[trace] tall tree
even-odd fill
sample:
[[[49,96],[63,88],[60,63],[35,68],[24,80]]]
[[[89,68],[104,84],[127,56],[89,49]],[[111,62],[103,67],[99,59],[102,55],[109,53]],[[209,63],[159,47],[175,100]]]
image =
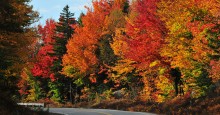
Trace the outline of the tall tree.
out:
[[[105,64],[109,65],[113,64],[116,59],[110,46],[110,42],[111,42],[114,35],[115,28],[119,28],[125,25],[125,23],[122,10],[125,6],[124,3],[128,1],[124,0],[118,0],[114,1],[102,0],[100,1],[93,1],[93,9],[88,8],[88,11],[86,15],[82,17],[82,21],[83,25],[82,27],[77,27],[76,30],[76,34],[72,37],[74,38],[70,39],[67,45],[67,54],[63,56],[65,57],[63,59],[64,69],[62,70],[69,69],[71,65],[72,67],[70,68],[77,68],[73,70],[75,70],[81,73],[86,73],[87,75],[101,71],[98,69]]]
[[[1,0],[0,3],[0,61],[0,91],[7,90],[8,94],[13,95],[17,90],[15,89],[17,89],[15,85],[17,81],[16,81],[19,75],[21,70],[26,62],[30,56],[30,51],[32,51],[31,46],[31,42],[32,44],[35,40],[36,36],[35,30],[29,26],[33,23],[38,19],[38,13],[34,11],[33,12],[32,6],[29,5],[30,0],[24,0],[20,1],[16,0]]]
[[[160,52],[163,45],[166,34],[166,29],[164,25],[164,24],[157,15],[157,4],[160,0],[138,0],[134,1],[130,9],[129,17],[127,18],[126,19],[127,23],[125,28],[118,31],[118,37],[115,37],[115,42],[111,45],[115,48],[115,53],[117,53],[123,57],[123,58],[134,62],[130,63],[133,67],[137,68],[136,73],[139,73],[142,77],[142,81],[144,84],[144,86],[142,94],[145,100],[146,99],[152,98],[155,96],[154,95],[159,98],[160,94],[156,94],[158,91],[162,89],[156,84],[161,83],[161,82],[158,76],[159,76],[158,71],[166,65],[163,62],[163,58],[161,57],[159,52]],[[163,96],[164,91],[160,91]],[[117,47],[121,48],[123,49],[116,49]],[[165,79],[167,78],[163,76],[164,80]],[[167,81],[169,80],[165,80],[163,81]]]
[[[81,79],[83,78],[89,80],[88,84],[90,88],[95,86],[99,92],[99,93],[103,91],[103,80],[107,77],[105,65],[114,65],[117,58],[114,54],[112,48],[110,47],[110,43],[112,40],[113,35],[114,37],[114,32],[115,28],[118,28],[124,25],[123,21],[125,20],[123,16],[122,8],[125,0],[118,0],[118,2],[111,1],[107,0],[94,0],[93,3],[93,9],[89,8],[86,15],[82,17],[82,26],[76,28],[74,36],[68,41],[67,48],[67,54],[64,55],[63,62],[64,66],[63,71],[64,74],[75,79]]]
[[[109,10],[108,10],[110,6],[106,1],[102,0],[100,2],[96,1],[93,1],[93,5],[94,9],[93,10],[88,8],[88,11],[86,15],[82,17],[83,27],[77,27],[75,31],[76,32],[72,38],[69,41],[67,45],[67,54],[65,54],[63,58],[64,70],[65,72],[65,68],[71,66],[75,68],[81,72],[81,73],[85,73],[90,74],[94,72],[95,67],[97,67],[98,60],[95,54],[96,52],[98,40],[100,39],[103,33],[103,29],[106,15],[109,14]]]
[[[53,62],[53,64],[51,68],[52,76],[53,77],[56,79],[55,81],[51,82],[51,88],[56,88],[51,90],[53,91],[51,92],[55,91],[57,95],[54,95],[57,100],[60,101],[67,95],[69,87],[69,82],[71,82],[69,79],[65,78],[66,77],[59,72],[63,69],[62,64],[62,58],[63,56],[66,52],[66,46],[67,42],[74,32],[74,27],[76,23],[76,21],[74,17],[73,18],[74,14],[69,11],[69,7],[68,5],[64,7],[62,12],[60,15],[59,21],[56,26],[55,33],[56,33],[54,37],[55,41],[53,45],[53,52],[51,55],[51,56],[55,56],[56,58]],[[65,95],[62,95],[63,94]]]
[[[51,69],[50,67],[52,66],[55,59],[57,59],[57,57],[55,56],[51,56],[52,52],[53,54],[54,52],[53,48],[54,49],[52,44],[56,43],[55,42],[55,39],[54,41],[53,37],[55,33],[55,28],[56,22],[53,20],[51,19],[46,21],[46,25],[44,27],[40,26],[38,28],[38,32],[41,38],[42,39],[40,39],[42,43],[40,44],[42,45],[39,49],[35,57],[36,59],[36,61],[32,69],[32,72],[33,76],[45,78],[50,78],[52,81],[55,80],[55,79],[52,74]]]

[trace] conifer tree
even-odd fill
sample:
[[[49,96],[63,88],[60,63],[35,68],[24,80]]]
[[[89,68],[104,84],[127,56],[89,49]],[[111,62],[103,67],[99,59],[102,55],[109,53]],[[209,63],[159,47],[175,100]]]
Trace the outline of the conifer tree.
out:
[[[73,16],[74,16],[74,13],[72,13],[69,11],[69,7],[68,5],[64,7],[62,12],[60,15],[59,22],[57,23],[55,31],[56,35],[54,36],[55,42],[53,45],[54,49],[54,52],[50,55],[56,57],[56,59],[54,62],[52,68],[51,66],[51,71],[54,73],[53,76],[56,80],[50,83],[51,90],[51,94],[55,94],[56,95],[52,95],[52,98],[57,101],[61,101],[63,98],[68,96],[69,85],[70,79],[65,78],[60,72],[62,68],[62,57],[66,52],[66,45],[68,40],[72,35],[74,32],[74,26],[76,23],[76,22]]]
[[[56,42],[54,45],[54,55],[58,57],[59,58],[61,58],[66,52],[66,46],[65,46],[67,42],[67,41],[71,36],[73,32],[74,31],[73,26],[76,22],[74,18],[73,19],[74,13],[69,12],[69,7],[68,5],[64,7],[62,13],[60,15],[59,21],[57,25],[56,24],[56,29],[57,35],[54,37]]]
[[[29,4],[30,0],[0,0],[0,61],[0,90],[1,94],[0,98],[3,97],[11,97],[18,94],[16,85],[19,78],[19,76],[20,72],[29,58],[30,52],[31,54],[32,49],[31,45],[35,39],[35,29],[30,27],[31,24],[38,20],[38,13],[34,11],[30,5]],[[1,107],[1,102],[0,105]]]

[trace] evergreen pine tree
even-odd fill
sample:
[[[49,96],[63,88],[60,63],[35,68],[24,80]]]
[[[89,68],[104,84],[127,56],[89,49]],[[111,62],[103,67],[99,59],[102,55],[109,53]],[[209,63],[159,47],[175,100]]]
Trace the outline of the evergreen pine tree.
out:
[[[52,67],[51,66],[51,70],[54,74],[55,79],[56,77],[56,81],[50,83],[51,89],[51,93],[57,95],[53,95],[52,98],[57,101],[62,102],[61,100],[68,97],[69,84],[71,80],[60,73],[63,67],[62,66],[62,57],[66,52],[66,45],[68,40],[72,35],[74,32],[74,30],[73,25],[76,24],[76,20],[73,18],[74,14],[69,11],[69,7],[68,5],[64,7],[62,12],[60,15],[59,22],[57,23],[55,31],[56,31],[56,35],[54,36],[55,42],[55,44],[53,44],[54,48],[54,53],[50,55],[58,57],[57,58],[57,60],[55,60]]]
[[[69,7],[68,5],[64,7],[62,13],[60,15],[59,21],[57,25],[56,24],[56,29],[57,35],[55,37],[56,44],[55,42],[54,47],[54,55],[60,58],[66,53],[66,47],[67,41],[71,36],[73,34],[74,30],[72,26],[73,25],[76,23],[75,19],[73,18],[74,14],[69,11]]]

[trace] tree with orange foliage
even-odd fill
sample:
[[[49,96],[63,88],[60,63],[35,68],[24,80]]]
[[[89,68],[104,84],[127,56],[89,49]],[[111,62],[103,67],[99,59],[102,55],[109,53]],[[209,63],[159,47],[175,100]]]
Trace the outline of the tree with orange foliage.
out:
[[[69,41],[67,45],[67,54],[64,55],[63,60],[64,69],[63,67],[63,73],[68,76],[75,79],[80,79],[84,78],[85,81],[90,81],[86,84],[90,87],[100,87],[107,86],[107,75],[107,66],[111,66],[115,64],[117,58],[114,54],[110,44],[115,33],[115,29],[125,26],[125,20],[124,16],[128,10],[125,2],[128,2],[125,0],[117,0],[115,1],[102,0],[98,1],[93,1],[93,9],[87,8],[87,13],[82,18],[82,26],[77,27],[74,35]],[[103,88],[97,88],[97,90],[100,89],[100,93],[105,90]],[[105,85],[102,83],[105,82]]]
[[[110,6],[107,1],[103,0],[99,1],[93,1],[93,10],[88,8],[88,11],[86,15],[82,18],[83,27],[78,27],[76,28],[74,36],[69,41],[67,45],[67,54],[65,54],[63,58],[63,63],[64,67],[63,69],[65,73],[66,66],[67,67],[71,66],[78,69],[81,73],[85,73],[89,74],[94,72],[96,67],[98,66],[98,60],[95,54],[96,54],[98,42],[101,38],[102,35],[104,34],[102,30],[105,24],[105,18],[109,13]]]

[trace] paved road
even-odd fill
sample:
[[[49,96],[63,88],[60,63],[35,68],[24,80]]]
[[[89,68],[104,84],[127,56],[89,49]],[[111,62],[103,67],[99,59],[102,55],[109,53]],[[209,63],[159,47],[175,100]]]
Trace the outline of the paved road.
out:
[[[157,115],[155,114],[150,113],[136,112],[120,111],[116,110],[99,109],[88,109],[72,108],[51,108],[50,107],[49,112],[53,113],[57,113],[65,115]]]

